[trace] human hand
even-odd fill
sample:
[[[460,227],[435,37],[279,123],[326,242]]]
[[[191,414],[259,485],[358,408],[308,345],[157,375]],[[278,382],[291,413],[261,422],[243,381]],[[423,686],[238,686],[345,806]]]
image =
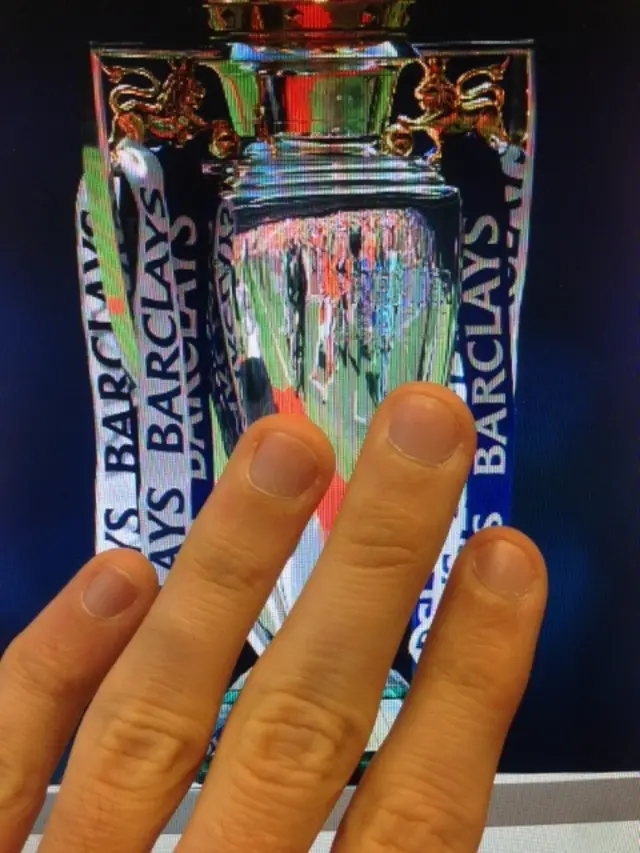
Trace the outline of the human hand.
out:
[[[10,645],[0,663],[0,852],[20,851],[40,809],[55,763],[87,707],[39,853],[148,852],[193,781],[204,754],[234,663],[281,569],[332,478],[335,458],[326,437],[303,417],[281,415],[260,420],[242,438],[219,483],[197,519],[159,596],[152,566],[134,551],[111,551],[92,559],[32,624]],[[232,712],[178,853],[307,853],[365,749],[388,672],[419,593],[442,548],[473,458],[475,443],[473,418],[458,398],[446,389],[421,383],[403,387],[389,396],[374,418],[338,518],[316,568],[287,621],[255,667]],[[460,553],[401,715],[366,772],[336,837],[334,853],[474,853],[481,839],[495,771],[505,736],[527,681],[546,596],[546,575],[542,557],[528,538],[513,530],[490,528],[476,535]]]

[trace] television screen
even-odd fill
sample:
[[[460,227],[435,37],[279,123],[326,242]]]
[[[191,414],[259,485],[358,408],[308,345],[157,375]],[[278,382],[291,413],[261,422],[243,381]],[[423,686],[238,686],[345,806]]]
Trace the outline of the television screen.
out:
[[[304,413],[327,433],[337,453],[337,473],[240,654],[198,781],[203,781],[228,715],[248,675],[291,610],[331,530],[372,415],[387,394],[405,381],[428,380],[449,386],[471,407],[479,437],[477,455],[449,537],[415,608],[388,678],[374,732],[351,782],[355,786],[401,708],[456,554],[477,529],[507,522],[535,539],[548,562],[549,600],[531,681],[504,748],[500,774],[625,774],[640,766],[637,612],[639,604],[635,395],[637,340],[633,278],[637,240],[635,208],[638,64],[624,42],[635,10],[555,8],[554,26],[541,6],[515,14],[506,3],[435,8],[416,3],[406,37],[384,31],[373,48],[345,38],[338,61],[305,42],[266,52],[231,34],[217,34],[231,48],[217,52],[200,3],[150,13],[144,3],[111,1],[92,7],[76,1],[32,15],[15,2],[7,14],[14,45],[4,56],[1,147],[4,177],[0,281],[3,309],[0,464],[0,652],[96,551],[129,546],[147,554],[163,583],[191,522],[216,484],[241,433],[262,416],[279,412]]]

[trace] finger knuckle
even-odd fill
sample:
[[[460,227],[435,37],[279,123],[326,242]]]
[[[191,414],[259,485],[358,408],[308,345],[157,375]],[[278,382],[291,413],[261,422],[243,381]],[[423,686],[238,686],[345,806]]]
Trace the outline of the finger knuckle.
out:
[[[266,790],[283,805],[294,805],[314,792],[338,789],[344,783],[350,764],[350,756],[361,753],[359,747],[366,742],[368,734],[364,720],[353,710],[278,690],[263,698],[244,726],[237,755],[238,785],[249,796],[258,790],[263,797]]]
[[[216,534],[216,540],[206,544],[201,549],[195,550],[189,555],[193,566],[198,575],[208,581],[216,593],[225,598],[244,598],[248,595],[255,596],[256,590],[265,584],[264,550],[254,544],[250,536],[240,539]]]
[[[369,569],[404,568],[411,570],[421,562],[421,541],[424,537],[424,529],[409,511],[395,503],[384,502],[367,509],[367,515],[360,523],[351,526],[344,540],[345,559],[351,564],[360,565]]]
[[[102,724],[92,752],[93,778],[103,786],[143,798],[154,795],[166,783],[172,786],[188,779],[194,774],[204,754],[210,733],[207,727],[187,716],[144,700],[125,699],[113,701],[101,711]]]
[[[414,791],[403,787],[395,791],[393,795],[382,799],[361,823],[359,835],[360,843],[358,849],[365,853],[425,853],[465,853],[472,848],[465,831],[461,830],[457,815],[453,815],[445,808],[436,807]]]
[[[471,699],[484,700],[487,691],[495,679],[495,672],[481,660],[471,660],[467,657],[463,660],[435,661],[434,671],[442,682],[451,684],[458,691],[464,691]]]
[[[0,820],[4,826],[10,821],[19,822],[37,810],[42,798],[41,782],[30,773],[26,772],[20,761],[16,760],[12,753],[0,739]]]
[[[51,699],[63,701],[75,692],[84,674],[73,667],[66,666],[64,651],[55,638],[49,638],[36,644],[30,642],[26,634],[18,637],[7,649],[2,660],[2,667],[7,672],[9,680],[17,684],[19,688],[39,697],[45,696]]]
[[[520,699],[524,685],[517,668],[510,659],[509,651],[502,648],[493,649],[478,640],[471,654],[439,661],[437,654],[432,657],[433,679],[444,685],[449,685],[451,700],[466,718],[472,717],[481,712],[499,713],[501,718],[504,713],[512,713],[515,705]]]

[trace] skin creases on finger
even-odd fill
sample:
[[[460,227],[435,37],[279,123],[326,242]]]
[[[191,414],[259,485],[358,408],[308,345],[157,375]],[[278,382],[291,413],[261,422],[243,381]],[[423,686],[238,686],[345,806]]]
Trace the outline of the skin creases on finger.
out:
[[[472,537],[457,560],[404,706],[386,742],[367,770],[340,827],[331,853],[356,853],[391,849],[397,853],[476,853],[482,837],[495,773],[505,738],[527,683],[546,600],[546,572],[542,555],[527,537],[511,529],[490,528]]]
[[[262,853],[306,853],[362,755],[378,712],[382,690],[418,595],[439,554],[467,476],[476,443],[471,414],[455,395],[439,386],[420,383],[403,387],[389,396],[374,418],[337,520],[317,566],[284,625],[255,668],[232,713],[192,819],[178,848],[181,853],[201,853],[214,847],[217,853],[258,850]]]
[[[39,853],[66,853],[75,849],[90,853],[121,849],[131,853],[146,853],[188,790],[203,759],[235,661],[282,568],[332,478],[334,467],[333,451],[325,436],[304,417],[281,415],[262,419],[244,434],[210,498],[193,525],[164,586],[147,618],[100,688],[80,727],[57,801],[45,832]]]
[[[63,750],[100,683],[141,623],[157,593],[156,575],[148,561],[136,552],[123,550],[100,555],[89,562],[27,628],[8,647],[0,662],[0,850],[4,853],[16,853],[22,849],[44,799],[48,783]]]

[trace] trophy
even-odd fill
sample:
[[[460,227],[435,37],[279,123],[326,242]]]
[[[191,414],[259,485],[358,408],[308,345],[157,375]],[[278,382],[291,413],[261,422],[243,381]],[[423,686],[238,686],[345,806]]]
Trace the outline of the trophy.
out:
[[[405,35],[412,0],[206,0],[209,46],[177,50],[105,45],[92,48],[98,144],[86,147],[76,215],[82,306],[96,418],[96,550],[125,546],[141,549],[164,579],[193,519],[220,474],[241,433],[258,418],[278,412],[303,413],[325,431],[337,452],[335,479],[286,565],[248,640],[254,660],[264,652],[295,603],[330,532],[373,413],[392,388],[411,380],[451,385],[469,404],[478,424],[479,446],[472,476],[439,563],[421,598],[385,689],[362,767],[384,740],[399,711],[453,559],[467,537],[479,527],[506,522],[509,499],[517,334],[526,256],[533,139],[531,53],[529,45],[425,46],[412,44]],[[250,663],[237,673],[224,701],[210,753],[248,673]]]

